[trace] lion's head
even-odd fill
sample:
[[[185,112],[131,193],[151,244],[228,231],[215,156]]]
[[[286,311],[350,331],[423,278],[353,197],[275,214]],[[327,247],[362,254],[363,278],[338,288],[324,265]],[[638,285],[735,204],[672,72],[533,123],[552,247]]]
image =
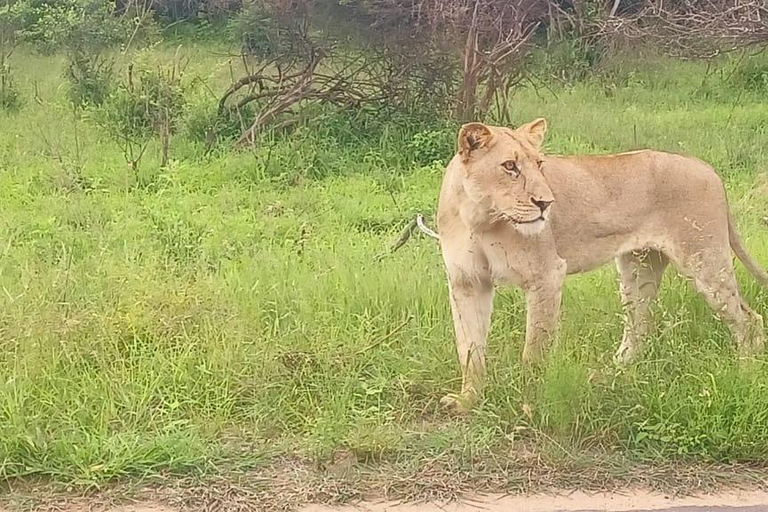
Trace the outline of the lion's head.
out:
[[[541,232],[546,222],[550,205],[555,199],[540,169],[541,161],[540,146],[546,131],[546,120],[539,118],[516,129],[488,126],[481,123],[470,123],[462,126],[458,136],[458,151],[463,167],[463,178],[464,188],[471,201],[486,209],[491,222],[508,222],[523,234],[532,235]]]

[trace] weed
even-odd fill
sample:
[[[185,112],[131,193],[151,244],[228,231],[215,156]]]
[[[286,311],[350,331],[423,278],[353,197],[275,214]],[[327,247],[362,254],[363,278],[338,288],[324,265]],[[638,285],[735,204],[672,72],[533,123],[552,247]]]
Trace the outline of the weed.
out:
[[[16,111],[20,108],[21,102],[17,86],[15,82],[13,74],[9,64],[5,62],[0,61],[0,109],[11,112]]]

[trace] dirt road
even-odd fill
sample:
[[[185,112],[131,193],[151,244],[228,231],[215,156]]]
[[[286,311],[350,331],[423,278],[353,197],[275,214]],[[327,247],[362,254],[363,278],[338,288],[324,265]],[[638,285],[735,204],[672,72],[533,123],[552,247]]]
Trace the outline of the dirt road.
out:
[[[410,505],[400,506],[393,504],[367,504],[356,507],[333,508],[321,506],[306,506],[301,512],[708,512],[768,512],[768,492],[736,492],[711,496],[671,499],[661,494],[634,491],[623,494],[588,494],[580,492],[556,495],[515,496],[501,497],[488,497],[475,501],[470,499],[460,503],[447,504]]]
[[[321,505],[307,505],[298,512],[768,512],[768,492],[756,491],[733,492],[722,494],[674,499],[660,494],[641,491],[630,491],[620,494],[589,494],[580,492],[545,495],[519,496],[488,496],[451,503],[411,504],[385,503],[365,503],[352,506],[332,507]],[[186,512],[186,509],[176,509],[152,503],[134,503],[105,509],[81,504],[55,508],[62,512]],[[12,512],[7,509],[0,509],[0,512]]]

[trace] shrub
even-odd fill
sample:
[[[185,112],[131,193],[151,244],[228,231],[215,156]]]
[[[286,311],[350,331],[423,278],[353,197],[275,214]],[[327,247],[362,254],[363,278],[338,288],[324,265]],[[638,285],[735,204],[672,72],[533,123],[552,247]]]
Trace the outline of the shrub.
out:
[[[113,3],[103,0],[63,0],[51,2],[36,0],[38,5],[27,4],[24,17],[30,25],[23,31],[27,40],[34,42],[40,51],[46,53],[62,50],[67,54],[68,60],[66,76],[70,85],[69,98],[77,108],[102,104],[112,87],[113,73],[113,61],[105,55],[107,50],[116,46],[129,44],[138,39],[145,40],[154,34],[154,27],[147,16],[120,16],[115,14]]]
[[[7,111],[13,111],[18,109],[20,105],[20,97],[14,79],[10,65],[8,61],[16,46],[18,32],[21,25],[21,20],[18,9],[16,9],[7,2],[5,6],[0,7],[0,109]]]
[[[96,106],[101,105],[109,94],[112,86],[113,76],[113,60],[96,55],[90,55],[78,52],[70,58],[67,68],[66,74],[69,84],[67,96],[76,107]]]
[[[134,32],[134,20],[114,15],[111,3],[103,0],[85,0],[81,2],[73,0],[63,0],[55,2],[44,3],[38,7],[29,9],[35,14],[27,14],[26,18],[33,22],[23,30],[26,39],[34,43],[42,53],[50,53],[63,49],[69,53],[100,52],[107,48],[128,41]]]
[[[729,79],[730,85],[737,88],[752,92],[763,92],[768,91],[768,64],[755,59],[751,59],[746,61],[735,68]]]
[[[428,165],[438,161],[444,165],[454,152],[454,133],[446,128],[442,129],[434,129],[426,130],[416,133],[408,143],[407,148],[411,155],[413,163],[421,165]]]
[[[254,114],[251,107],[246,105],[241,113],[231,109],[219,110],[215,102],[203,101],[188,103],[184,118],[184,125],[187,136],[192,140],[204,143],[207,150],[219,143],[234,141],[246,127],[247,120],[253,118]]]
[[[165,166],[168,160],[171,135],[176,131],[185,106],[183,77],[185,62],[177,60],[169,66],[149,66],[139,58],[138,65],[130,65],[125,79],[107,99],[99,117],[100,122],[113,136],[122,147],[127,160],[134,170],[137,170],[147,144],[152,137],[157,137],[161,145],[161,166]]]
[[[12,73],[10,66],[7,62],[0,62],[0,109],[7,111],[16,111],[20,106],[20,98]]]

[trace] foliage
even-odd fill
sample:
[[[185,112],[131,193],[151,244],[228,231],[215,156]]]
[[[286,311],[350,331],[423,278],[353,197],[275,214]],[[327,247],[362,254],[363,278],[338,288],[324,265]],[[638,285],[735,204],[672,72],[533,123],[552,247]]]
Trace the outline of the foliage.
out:
[[[219,143],[226,142],[232,143],[247,127],[245,123],[255,115],[250,106],[245,106],[240,112],[232,109],[219,110],[216,104],[207,97],[194,102],[188,102],[183,118],[186,132],[191,140],[204,143],[209,148]]]
[[[567,37],[552,41],[540,54],[543,60],[542,64],[548,75],[555,78],[564,84],[572,86],[586,79],[600,71],[599,66],[604,54],[597,48],[588,44],[576,37]]]
[[[24,31],[26,38],[35,43],[42,52],[48,53],[64,49],[68,53],[74,55],[100,52],[115,45],[127,42],[133,34],[134,28],[131,21],[119,16],[114,15],[111,3],[104,0],[63,0],[58,2],[43,3],[37,7],[27,7],[33,14],[26,16],[34,21]]]
[[[0,109],[7,111],[15,111],[19,109],[21,102],[17,86],[15,82],[13,74],[9,64],[5,62],[0,61]]]
[[[422,165],[428,165],[434,162],[439,162],[445,165],[447,156],[451,154],[455,146],[454,135],[452,130],[445,129],[432,129],[420,131],[414,134],[411,140],[408,141],[405,149],[413,155],[414,163]]]
[[[745,62],[741,62],[733,71],[729,78],[729,82],[737,89],[743,89],[752,92],[764,92],[768,91],[768,67],[765,63],[754,60],[746,60]]]
[[[282,37],[285,33],[270,14],[258,4],[249,2],[243,10],[230,20],[230,29],[236,42],[241,43],[241,50],[244,54],[253,56],[259,59],[270,59],[279,55],[281,46],[290,46],[292,40],[288,37]]]
[[[0,46],[5,54],[15,46],[20,31],[24,25],[23,16],[17,4],[6,0],[0,7]]]
[[[110,96],[99,116],[102,125],[122,144],[127,159],[134,169],[138,167],[149,139],[155,136],[161,141],[161,167],[167,163],[171,135],[177,130],[185,104],[185,85],[183,81],[185,63],[183,59],[174,61],[170,66],[149,65],[141,56],[137,60],[137,65],[130,64],[125,78]]]
[[[68,57],[67,76],[70,86],[69,98],[76,107],[102,104],[112,86],[113,59],[105,54],[108,50],[118,45],[126,45],[138,40],[150,40],[154,33],[154,27],[147,15],[133,17],[115,14],[113,3],[105,0],[63,0],[59,2],[42,2],[38,0],[20,8],[28,25],[22,32],[28,40],[34,42],[41,52],[46,53],[63,50]]]
[[[113,63],[112,59],[98,55],[88,55],[84,53],[78,52],[72,55],[68,64],[66,76],[69,82],[68,97],[74,106],[81,107],[100,106],[110,93],[112,88],[113,72]]]
[[[16,7],[7,0],[4,5],[0,6],[0,109],[7,111],[14,111],[18,109],[21,103],[19,93],[10,64],[10,58],[16,47],[18,39],[18,33],[22,25],[22,20]]]

